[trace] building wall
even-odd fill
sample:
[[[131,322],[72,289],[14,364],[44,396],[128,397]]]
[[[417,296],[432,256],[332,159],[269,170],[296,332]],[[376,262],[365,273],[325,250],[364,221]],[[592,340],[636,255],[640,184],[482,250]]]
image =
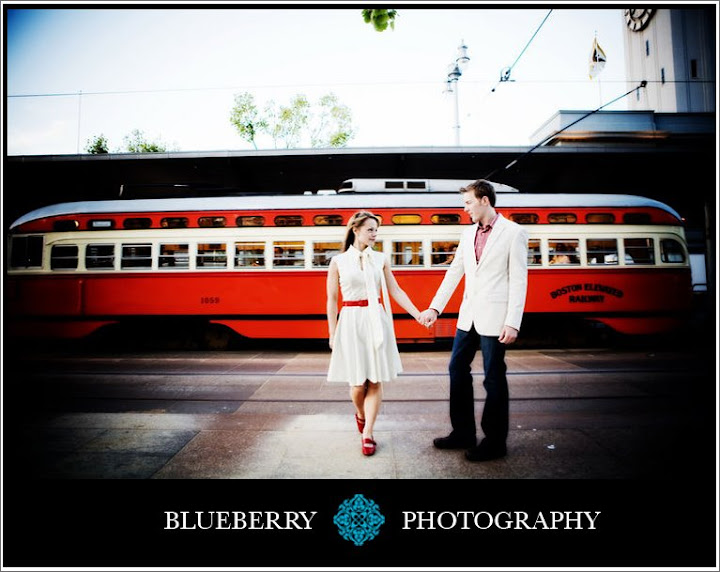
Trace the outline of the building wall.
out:
[[[646,28],[636,32],[626,27],[624,38],[628,89],[635,87],[644,79],[648,82],[647,87],[638,91],[629,101],[629,110],[650,110],[658,112],[715,112],[716,48],[716,5],[684,9],[656,9]]]
[[[678,29],[682,29],[685,40],[685,58],[681,60],[683,74],[677,76],[682,78],[687,82],[684,87],[683,94],[686,98],[684,110],[680,107],[677,111],[715,111],[716,85],[716,31],[716,17],[712,10],[678,10]]]

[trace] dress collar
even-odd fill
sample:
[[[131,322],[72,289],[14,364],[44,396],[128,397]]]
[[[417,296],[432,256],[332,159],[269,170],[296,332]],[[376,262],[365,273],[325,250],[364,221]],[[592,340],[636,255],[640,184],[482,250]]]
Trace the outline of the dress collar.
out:
[[[361,251],[351,244],[348,249],[348,252],[351,252],[357,256],[362,256],[366,255],[369,256],[369,251],[373,250],[372,249],[368,247]]]

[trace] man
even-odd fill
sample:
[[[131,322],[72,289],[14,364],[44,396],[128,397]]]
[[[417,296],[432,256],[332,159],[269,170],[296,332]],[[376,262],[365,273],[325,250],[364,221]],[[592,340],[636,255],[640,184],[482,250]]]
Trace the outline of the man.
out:
[[[449,366],[450,380],[450,415],[452,431],[448,436],[434,439],[434,446],[441,449],[468,449],[464,455],[471,461],[485,461],[506,456],[509,416],[509,399],[504,348],[516,340],[520,327],[526,299],[528,234],[520,225],[506,219],[495,210],[496,195],[492,182],[478,180],[460,189],[465,209],[474,224],[463,232],[454,258],[428,309],[421,313],[420,321],[430,328],[445,307],[464,274],[465,289],[458,317],[456,334]],[[485,378],[483,384],[486,391],[486,399],[481,421],[484,438],[477,445],[471,365],[479,347],[482,352]]]

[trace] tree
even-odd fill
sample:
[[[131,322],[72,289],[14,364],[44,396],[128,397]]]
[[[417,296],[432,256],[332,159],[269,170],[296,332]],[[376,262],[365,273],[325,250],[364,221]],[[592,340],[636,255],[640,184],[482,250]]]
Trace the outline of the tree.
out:
[[[391,9],[363,9],[362,12],[363,18],[366,23],[372,23],[376,31],[381,32],[386,30],[389,25],[392,30],[394,30],[395,18],[397,14],[397,10]]]
[[[125,136],[124,139],[127,152],[134,153],[144,153],[167,152],[167,148],[162,142],[147,141],[142,131],[135,129],[130,134]]]
[[[235,105],[231,112],[230,121],[236,128],[242,138],[253,144],[254,148],[257,150],[256,138],[259,133],[265,131],[268,127],[267,121],[260,117],[252,95],[248,93],[243,93],[235,96]]]
[[[340,103],[335,95],[331,93],[320,98],[319,105],[320,111],[314,118],[310,138],[312,147],[344,147],[354,135],[351,113],[348,107]]]
[[[294,148],[298,146],[303,130],[307,127],[310,116],[310,104],[305,95],[299,94],[292,99],[289,106],[279,106],[272,100],[266,105],[266,112],[268,116],[268,130],[273,140],[276,149],[278,141],[283,141],[285,144],[285,148]]]
[[[147,141],[142,131],[136,129],[124,137],[125,148],[117,148],[112,152],[121,153],[125,152],[134,153],[144,153],[167,152],[173,150],[168,148],[164,143],[157,141]],[[111,153],[107,139],[102,133],[89,140],[86,144],[85,151],[90,154],[104,154]]]
[[[87,141],[85,151],[90,154],[105,154],[109,153],[108,141],[102,133],[92,139]]]
[[[251,143],[257,149],[257,138],[260,133],[270,137],[276,150],[281,144],[286,148],[297,148],[303,139],[308,140],[311,147],[343,147],[348,143],[354,134],[351,124],[351,113],[348,107],[339,103],[334,93],[322,96],[317,104],[313,105],[304,94],[295,95],[289,105],[281,105],[271,100],[266,104],[261,115],[252,95],[246,92],[235,96],[235,105],[231,111],[230,120],[242,138]]]

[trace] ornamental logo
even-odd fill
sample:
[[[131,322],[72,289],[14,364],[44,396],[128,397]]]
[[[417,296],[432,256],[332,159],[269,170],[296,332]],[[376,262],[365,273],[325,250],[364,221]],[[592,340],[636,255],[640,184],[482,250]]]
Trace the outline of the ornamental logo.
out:
[[[337,526],[340,534],[344,539],[351,541],[357,546],[361,546],[366,542],[376,537],[380,527],[385,522],[385,518],[379,510],[378,506],[374,501],[366,499],[362,494],[356,494],[353,498],[343,501],[333,520]]]

